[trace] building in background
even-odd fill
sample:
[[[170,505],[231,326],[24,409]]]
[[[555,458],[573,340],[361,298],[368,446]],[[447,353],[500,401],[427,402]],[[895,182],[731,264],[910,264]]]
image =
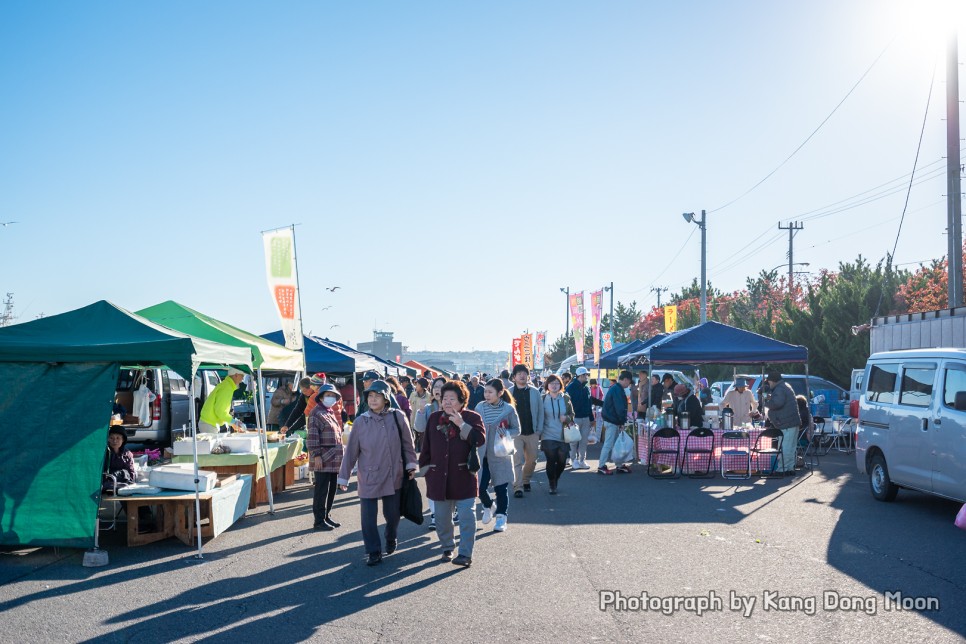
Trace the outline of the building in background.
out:
[[[374,330],[372,342],[357,343],[357,350],[376,355],[381,358],[396,361],[401,361],[403,354],[403,347],[402,343],[393,341],[393,332],[380,331]]]

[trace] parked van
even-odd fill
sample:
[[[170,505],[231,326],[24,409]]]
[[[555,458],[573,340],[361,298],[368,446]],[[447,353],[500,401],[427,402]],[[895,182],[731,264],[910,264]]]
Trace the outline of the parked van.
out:
[[[880,501],[893,501],[900,488],[913,489],[966,503],[966,349],[917,349],[876,353],[869,357],[864,374],[864,390],[860,399],[856,441],[856,463],[860,473],[868,473],[872,495]]]
[[[185,425],[190,427],[190,394],[187,381],[175,372],[164,368],[121,368],[116,386],[115,400],[128,410],[122,426],[130,442],[151,444],[166,447],[172,444],[172,434],[179,435]],[[196,376],[196,415],[207,396],[221,380],[214,371],[200,371]],[[138,410],[134,409],[134,394],[144,384],[156,397],[149,407],[149,414],[143,418],[137,416]]]

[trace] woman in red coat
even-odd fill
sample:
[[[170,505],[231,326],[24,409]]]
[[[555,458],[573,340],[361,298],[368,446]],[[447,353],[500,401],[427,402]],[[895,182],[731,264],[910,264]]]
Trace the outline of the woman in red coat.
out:
[[[437,532],[444,552],[442,559],[464,567],[471,566],[476,527],[475,501],[478,490],[477,472],[469,470],[468,463],[470,454],[485,443],[485,428],[480,414],[464,409],[470,397],[466,386],[460,381],[448,381],[442,386],[441,410],[433,413],[428,419],[419,460],[420,467],[432,465],[426,476],[427,496],[434,502],[437,519]],[[453,507],[459,512],[460,533],[459,556],[452,558],[454,543]]]

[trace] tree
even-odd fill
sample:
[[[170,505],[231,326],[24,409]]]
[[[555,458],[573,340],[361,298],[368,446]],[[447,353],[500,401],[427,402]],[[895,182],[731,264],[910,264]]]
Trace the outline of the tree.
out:
[[[614,343],[623,342],[627,342],[634,337],[631,332],[634,327],[644,315],[637,307],[636,301],[633,301],[627,306],[618,301],[615,305],[614,314],[614,336],[612,339]],[[607,313],[603,315],[601,326],[602,331],[609,331],[610,327],[610,315]]]

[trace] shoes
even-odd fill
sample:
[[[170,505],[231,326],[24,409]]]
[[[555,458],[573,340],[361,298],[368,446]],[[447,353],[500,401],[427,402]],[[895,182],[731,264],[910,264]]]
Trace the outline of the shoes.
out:
[[[432,531],[436,530],[436,526],[435,515],[431,515],[430,521],[428,525],[428,531]]]
[[[618,466],[615,471],[619,474],[628,474],[632,472],[630,466],[626,464],[622,464],[624,465]]]
[[[568,467],[573,469],[574,467],[575,462],[570,459],[567,459],[565,468]]]
[[[324,518],[323,522],[332,527],[333,528],[337,528],[341,527],[341,524],[335,521],[329,517],[328,516]]]
[[[609,469],[605,466],[601,466],[603,467],[598,467],[597,472],[598,474],[603,475],[611,475],[615,472],[614,471]]]
[[[382,557],[381,553],[371,553],[368,555],[367,564],[369,566],[374,566],[382,562]]]
[[[444,550],[442,556],[441,555],[441,560],[445,562],[451,562],[453,559],[453,555],[452,550]]]
[[[550,495],[556,495],[558,494],[557,489],[555,486],[551,486],[549,492]]]
[[[527,483],[525,483],[523,487],[524,491],[526,492],[530,492],[531,490],[531,484]]]
[[[523,490],[514,490],[514,498],[523,498],[524,494]]]
[[[389,555],[394,553],[397,547],[397,539],[386,539],[385,554]]]
[[[468,568],[472,563],[472,558],[461,555],[452,560],[452,564]]]
[[[507,516],[503,514],[498,514],[496,517],[496,521],[494,531],[499,532],[506,532]]]
[[[459,513],[458,511],[454,511],[453,516],[453,523],[458,525],[459,521]]]
[[[586,462],[582,460],[575,465],[574,469],[581,470],[589,470],[590,466],[586,464]]]
[[[490,523],[493,518],[493,508],[484,506],[482,513],[482,523],[485,525]]]
[[[327,523],[323,522],[323,523],[314,524],[313,529],[317,531],[332,531],[333,527]]]

